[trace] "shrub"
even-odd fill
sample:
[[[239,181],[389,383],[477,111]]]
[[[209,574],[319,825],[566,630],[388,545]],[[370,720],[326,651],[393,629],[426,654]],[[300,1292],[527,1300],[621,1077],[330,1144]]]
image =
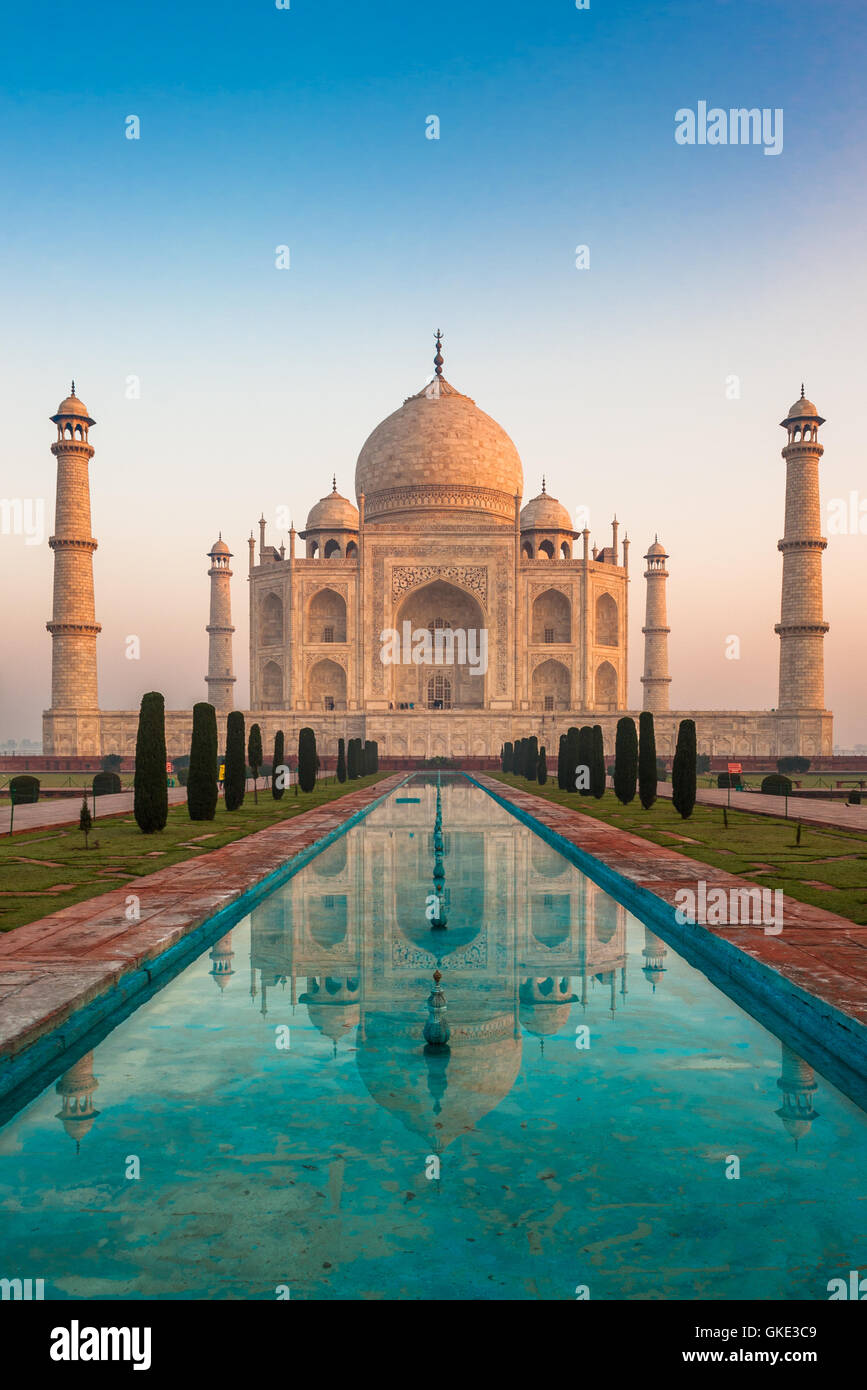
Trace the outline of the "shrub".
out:
[[[192,821],[210,821],[214,819],[218,800],[218,742],[216,710],[209,702],[199,702],[194,705],[190,755],[186,778],[188,815]]]
[[[643,809],[648,810],[657,799],[657,786],[658,780],[654,722],[652,711],[642,711],[639,717],[638,787],[639,797]]]
[[[284,734],[283,730],[278,730],[275,735],[272,767],[271,774],[271,791],[273,799],[278,800],[282,798],[285,792],[285,785],[278,785],[278,769],[284,766]]]
[[[599,724],[592,726],[591,737],[590,792],[598,800],[603,797],[606,789],[606,776],[603,731]]]
[[[548,780],[546,750],[544,744],[540,750],[537,765],[537,781],[539,785],[545,786]]]
[[[316,784],[317,751],[314,731],[310,727],[305,727],[300,730],[299,737],[298,764],[298,782],[301,790],[305,792],[311,792]]]
[[[853,790],[849,792],[848,800],[848,804],[853,805],[860,805],[862,799],[860,790]]]
[[[697,772],[700,774],[706,774],[710,772],[710,754],[703,754],[697,755]]]
[[[257,783],[263,760],[263,750],[260,726],[255,722],[250,729],[247,751],[247,762],[253,775],[254,785],[254,804],[257,804]]]
[[[93,824],[86,793],[82,800],[79,819],[79,830],[84,834],[85,840],[85,848],[88,849],[88,838]]]
[[[615,744],[614,787],[615,795],[622,804],[627,804],[634,799],[636,792],[638,769],[638,736],[634,720],[629,716],[618,719]]]
[[[536,736],[532,736],[526,742],[524,762],[524,776],[527,780],[536,781],[537,773],[539,755],[538,740]]]
[[[374,757],[373,746],[372,741],[365,740],[362,750],[362,771],[364,776],[372,774]]]
[[[336,774],[338,782],[342,784],[346,782],[347,776],[345,745],[345,738],[339,738],[338,743],[338,749],[336,769]]]
[[[120,772],[123,761],[122,755],[116,754],[107,754],[102,757],[101,762],[101,767],[103,771],[114,772]]]
[[[224,790],[224,804],[227,811],[234,812],[242,806],[244,799],[247,762],[245,751],[245,721],[241,711],[231,711],[227,719]]]
[[[15,805],[26,804],[32,804],[38,801],[40,789],[40,780],[34,776],[26,774],[19,774],[10,779],[9,786],[11,799]]]
[[[578,767],[584,767],[588,768],[589,778],[584,774],[581,779],[584,784],[577,789],[582,796],[591,796],[593,779],[593,730],[589,724],[582,724],[578,731]]]
[[[567,786],[566,779],[566,772],[567,740],[566,735],[560,734],[558,744],[557,771],[556,777],[558,789],[565,790]]]
[[[567,791],[573,792],[577,791],[576,780],[576,772],[579,761],[580,741],[580,730],[575,726],[569,726],[566,737],[565,762],[564,772]]]
[[[371,765],[371,773],[376,774],[379,770],[378,740],[372,740],[371,743],[372,754]]]
[[[778,773],[767,775],[762,781],[761,788],[762,793],[772,795],[787,796],[791,794],[792,790],[792,781],[787,777]]]
[[[811,760],[809,758],[795,755],[789,755],[777,759],[777,768],[778,772],[783,774],[790,773],[806,773],[809,769]]]
[[[92,783],[92,791],[94,796],[120,793],[122,789],[120,776],[114,771],[105,770],[95,774]]]
[[[347,775],[349,780],[353,780],[357,779],[359,775],[358,762],[358,741],[354,738],[350,738],[347,745]]]
[[[513,769],[513,755],[514,751],[512,742],[506,742],[503,747],[502,770],[505,773],[511,773]]]
[[[135,758],[134,797],[134,817],[143,834],[148,834],[165,829],[168,813],[164,697],[158,692],[149,692],[142,697],[138,725]]]
[[[690,719],[680,721],[672,772],[672,800],[675,807],[684,819],[690,817],[695,806],[696,794],[696,735],[695,722]]]
[[[717,788],[727,789],[730,785],[732,788],[743,789],[742,779],[740,774],[729,774],[728,772],[718,773],[717,780]]]

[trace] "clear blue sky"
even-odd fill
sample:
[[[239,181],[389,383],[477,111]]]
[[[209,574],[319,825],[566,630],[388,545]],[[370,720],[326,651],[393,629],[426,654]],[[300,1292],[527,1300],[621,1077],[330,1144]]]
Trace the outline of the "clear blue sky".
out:
[[[446,375],[506,427],[523,455],[527,497],[538,491],[541,472],[570,510],[587,504],[598,541],[615,510],[632,538],[635,562],[658,529],[671,552],[673,701],[678,706],[757,707],[775,704],[783,471],[779,422],[803,379],[828,421],[823,496],[867,490],[861,435],[867,6],[743,0],[644,4],[592,0],[587,12],[570,3],[376,4],[293,2],[194,3],[22,5],[4,15],[0,246],[5,444],[0,495],[53,497],[50,415],[73,377],[97,422],[92,470],[102,705],[128,707],[155,685],[175,708],[202,696],[206,657],[207,549],[221,527],[235,550],[238,700],[246,702],[245,538],[259,513],[290,503],[298,527],[336,469],[341,490],[351,492],[355,457],[368,432],[430,374],[434,327],[446,332]],[[22,591],[6,639],[27,686],[0,674],[0,735],[35,735],[49,691],[50,552],[0,536],[0,581]],[[826,553],[828,695],[842,743],[867,738],[856,689],[867,675],[860,602],[867,537],[840,537]],[[767,158],[760,148],[682,148],[674,142],[674,111],[698,104],[784,108],[784,153]],[[644,598],[636,562],[630,625],[638,642]],[[142,636],[141,664],[123,660],[125,635]],[[726,636],[742,635],[742,661],[723,659]],[[576,244],[591,246],[591,270],[574,269]],[[725,376],[740,375],[742,399],[725,399]],[[274,250],[288,243],[292,269],[275,271]],[[141,377],[141,400],[124,398],[128,375]],[[141,118],[141,140],[123,137],[129,114]],[[425,139],[425,118],[439,115],[441,139]],[[631,682],[637,702],[640,647],[633,647]]]

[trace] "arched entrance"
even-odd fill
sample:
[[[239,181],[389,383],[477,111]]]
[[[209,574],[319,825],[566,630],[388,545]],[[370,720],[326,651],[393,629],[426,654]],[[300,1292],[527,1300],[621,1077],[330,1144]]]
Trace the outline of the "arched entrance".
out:
[[[487,624],[482,607],[470,593],[446,581],[435,580],[409,593],[397,607],[393,624],[399,639],[400,659],[385,666],[391,682],[390,699],[396,709],[412,707],[418,709],[481,709],[485,707],[487,681],[488,635]],[[427,636],[423,644],[419,639],[423,633]]]

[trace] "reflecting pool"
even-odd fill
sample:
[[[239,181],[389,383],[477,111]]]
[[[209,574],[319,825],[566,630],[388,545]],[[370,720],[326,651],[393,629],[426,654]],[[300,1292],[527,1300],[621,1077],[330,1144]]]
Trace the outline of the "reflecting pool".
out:
[[[864,1259],[866,1125],[864,1112],[543,840],[464,778],[443,779],[439,831],[435,779],[417,775],[320,854],[85,1054],[69,1058],[59,1078],[0,1129],[0,1276],[44,1278],[46,1298],[573,1299],[585,1287],[591,1299],[827,1299],[827,1283]],[[426,1048],[423,1030],[434,1014],[449,1027],[448,1049]],[[437,968],[446,1008],[427,1006]]]

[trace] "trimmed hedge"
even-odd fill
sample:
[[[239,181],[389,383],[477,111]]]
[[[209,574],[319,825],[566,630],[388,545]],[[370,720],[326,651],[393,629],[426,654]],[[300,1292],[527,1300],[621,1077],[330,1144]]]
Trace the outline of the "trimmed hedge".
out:
[[[15,805],[26,804],[32,804],[38,802],[40,790],[40,780],[34,776],[26,774],[20,774],[11,778],[9,784],[11,798]]]
[[[94,796],[120,793],[122,789],[121,780],[117,772],[104,770],[94,775],[92,783],[92,792]]]
[[[787,796],[791,794],[792,790],[792,781],[787,777],[779,773],[767,775],[763,780],[761,786],[762,793],[772,795]]]
[[[218,800],[218,739],[216,713],[214,706],[207,702],[199,702],[194,705],[190,755],[186,778],[188,815],[192,821],[210,821],[214,819]]]
[[[147,692],[141,699],[135,757],[134,800],[134,817],[143,834],[148,834],[165,829],[168,813],[164,696],[158,692]]]

